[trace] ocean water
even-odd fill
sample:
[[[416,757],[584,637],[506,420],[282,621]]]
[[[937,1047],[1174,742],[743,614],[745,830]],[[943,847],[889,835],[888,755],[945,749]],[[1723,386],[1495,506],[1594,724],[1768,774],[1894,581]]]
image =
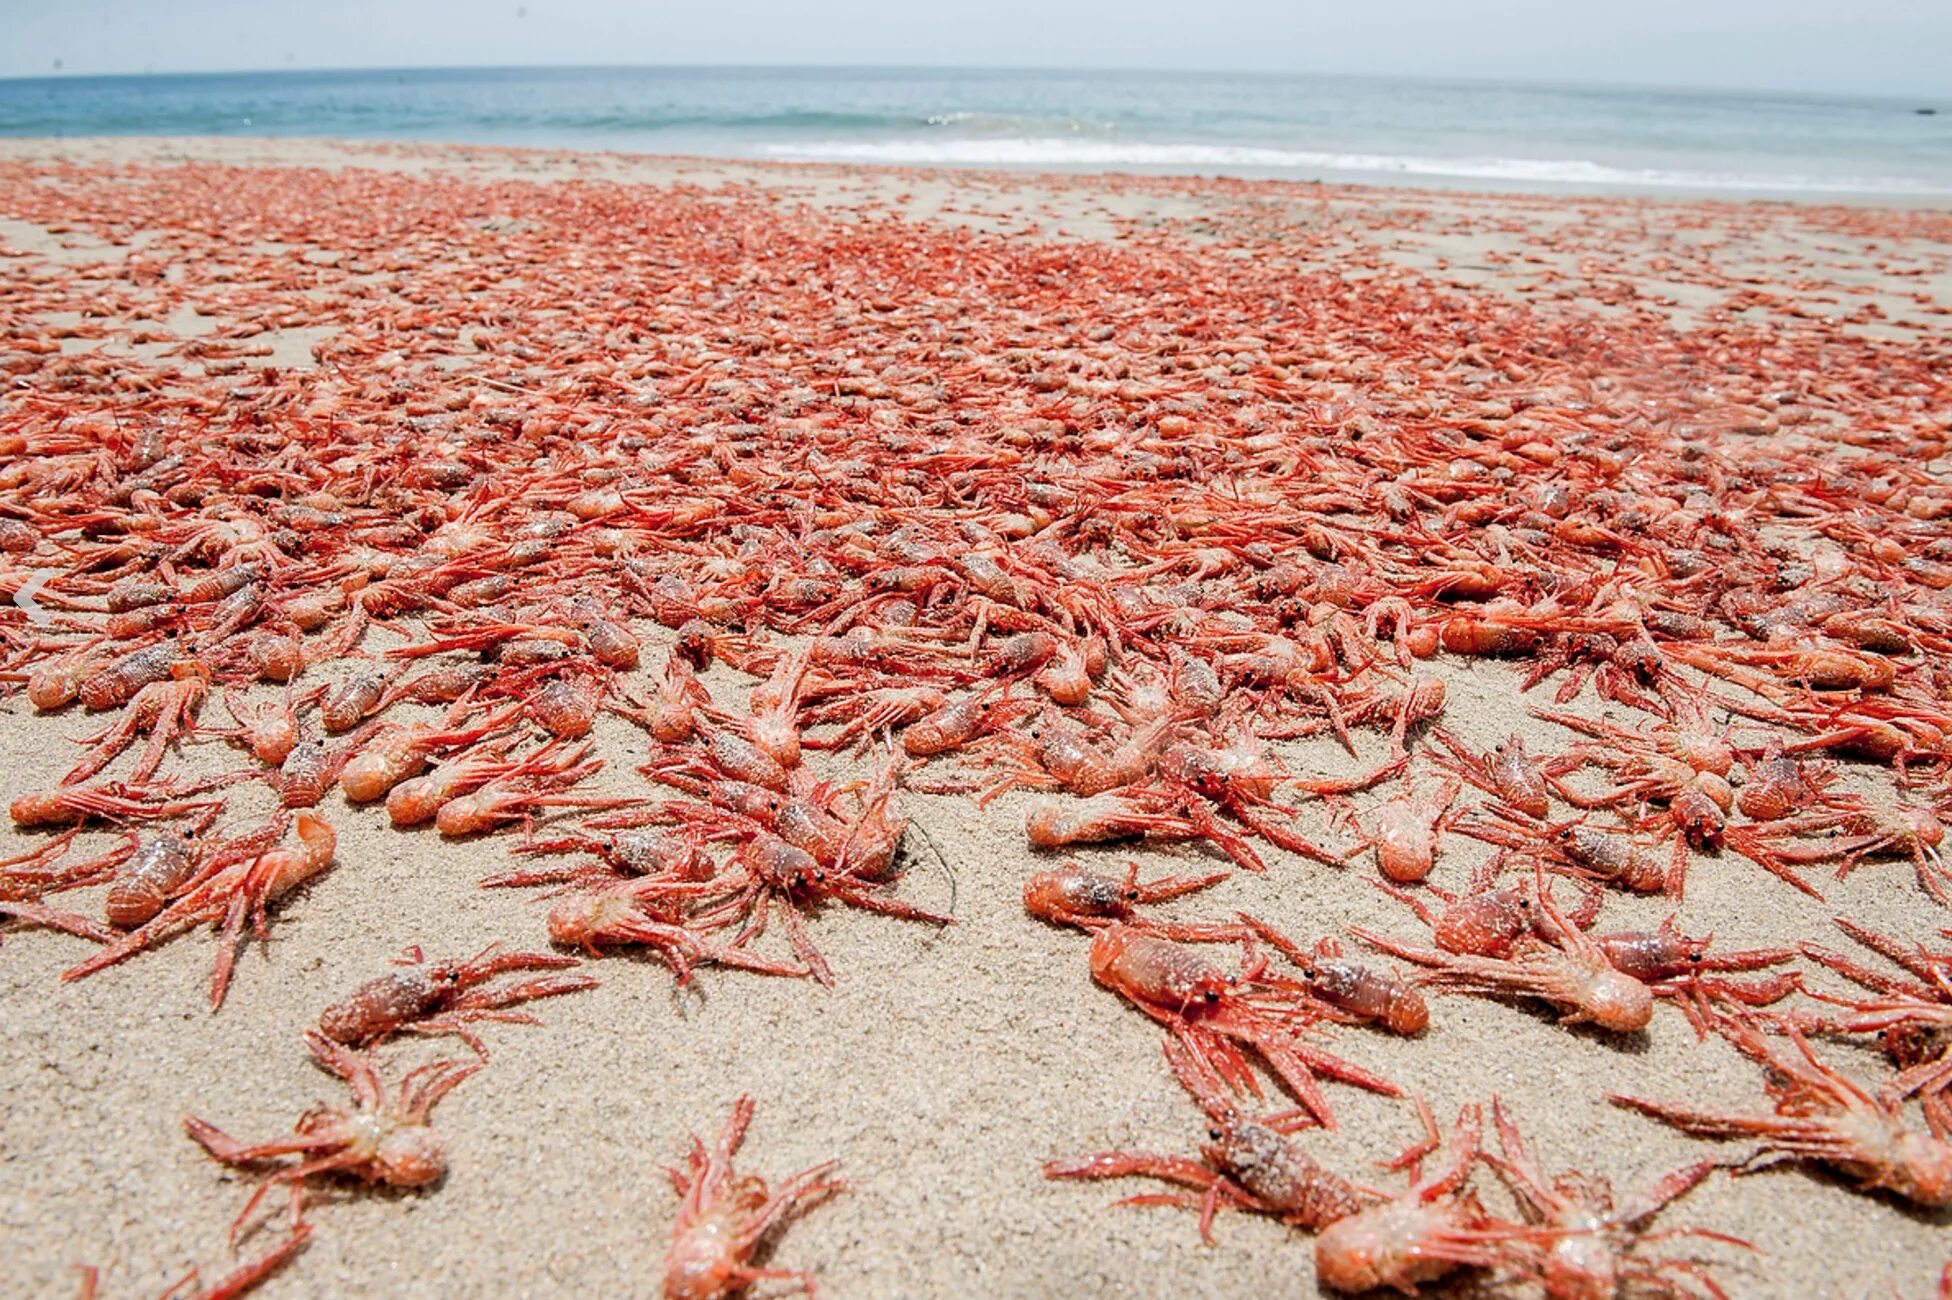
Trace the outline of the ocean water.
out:
[[[1952,197],[1952,102],[1318,76],[901,69],[541,68],[303,72],[0,80],[0,135],[169,134],[345,136],[793,160],[1019,169],[1163,172],[1547,191]]]

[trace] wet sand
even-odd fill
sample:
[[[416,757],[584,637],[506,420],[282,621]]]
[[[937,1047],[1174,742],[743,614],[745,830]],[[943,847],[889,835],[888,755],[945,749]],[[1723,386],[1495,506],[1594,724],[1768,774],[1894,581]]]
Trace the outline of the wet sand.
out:
[[[452,1169],[437,1190],[399,1195],[335,1187],[315,1195],[311,1247],[261,1292],[268,1297],[594,1294],[654,1289],[675,1203],[664,1172],[687,1130],[714,1133],[740,1091],[759,1102],[743,1164],[771,1178],[837,1156],[851,1188],[785,1234],[773,1262],[813,1270],[831,1295],[1312,1295],[1311,1239],[1257,1215],[1222,1214],[1217,1248],[1201,1245],[1192,1213],[1111,1204],[1152,1184],[1045,1182],[1041,1161],[1121,1148],[1192,1154],[1206,1125],[1165,1070],[1157,1027],[1089,980],[1084,938],[1031,921],[1019,901],[1024,877],[1053,863],[1024,847],[1022,794],[977,811],[967,798],[908,795],[904,807],[940,846],[952,872],[955,925],[944,930],[835,907],[811,925],[838,986],[704,970],[684,996],[660,963],[611,956],[590,965],[600,989],[534,1005],[543,1026],[486,1026],[493,1062],[439,1106]],[[251,947],[220,1015],[207,1007],[212,940],[202,931],[77,984],[56,978],[91,945],[51,932],[8,933],[0,947],[0,1292],[68,1295],[81,1262],[100,1266],[104,1296],[152,1294],[196,1262],[212,1277],[229,1264],[223,1234],[252,1180],[213,1164],[181,1131],[189,1112],[247,1139],[283,1133],[312,1102],[344,1096],[306,1057],[297,1036],[326,1003],[414,944],[436,957],[468,955],[492,940],[543,948],[542,903],[476,882],[509,865],[506,837],[459,843],[389,829],[377,810],[348,808],[335,790],[321,810],[341,834],[336,867],[276,913],[268,948]],[[585,175],[650,186],[740,183],[833,209],[895,201],[908,219],[965,222],[1031,238],[1116,239],[1156,225],[1219,243],[1278,233],[1299,265],[1386,263],[1562,311],[1653,311],[1684,325],[1711,295],[1693,278],[1663,281],[1658,266],[1709,265],[1732,284],[1765,282],[1783,310],[1865,315],[1855,329],[1909,343],[1945,332],[1952,280],[1945,213],[1919,212],[1911,242],[1852,237],[1849,210],[1473,196],[1129,179],[979,177],[319,143],[208,141],[0,142],[0,157],[453,169],[538,183]],[[1333,1049],[1425,1096],[1446,1124],[1464,1103],[1502,1097],[1545,1167],[1604,1174],[1622,1196],[1685,1163],[1745,1149],[1695,1141],[1602,1102],[1608,1090],[1722,1106],[1760,1106],[1760,1071],[1662,1005],[1649,1032],[1625,1041],[1559,1023],[1541,1008],[1440,996],[1427,1035],[1408,1041],[1356,1028],[1335,1033]],[[1805,1168],[1787,1167],[1703,1185],[1662,1221],[1745,1236],[1757,1253],[1679,1239],[1668,1249],[1709,1259],[1732,1296],[1928,1296],[1952,1244],[1947,1215],[1918,1213]],[[1836,914],[1912,939],[1943,923],[1903,862],[1874,863],[1810,900],[1735,855],[1696,860],[1679,923],[1732,949],[1831,937]],[[1359,923],[1421,942],[1414,918],[1372,886],[1368,858],[1334,872],[1268,849],[1271,866],[1164,909],[1201,918],[1247,908],[1307,940]],[[1442,656],[1450,730],[1480,749],[1517,730],[1540,752],[1564,748],[1569,735],[1529,716],[1512,668]],[[1323,1163],[1383,1188],[1397,1178],[1373,1167],[1419,1135],[1410,1104],[1337,1085],[1329,1090],[1342,1128],[1299,1139]],[[37,717],[19,696],[0,706],[0,795],[49,786],[95,723],[77,713]],[[95,264],[120,254],[16,218],[0,190],[0,271]],[[609,719],[597,731],[606,788],[635,789],[642,734]],[[1075,855],[1108,870],[1136,857],[1148,875],[1209,865],[1193,850],[1109,848]],[[1282,745],[1296,773],[1342,775],[1354,766],[1333,744]],[[1653,926],[1671,909],[1663,900],[1608,897],[1604,927]],[[919,853],[903,896],[948,907],[951,883]],[[1451,835],[1436,879],[1459,884],[1487,846]],[[215,739],[187,748],[181,771],[226,771],[240,757]],[[401,1065],[464,1053],[451,1038],[388,1047]],[[1872,1053],[1831,1045],[1824,1055],[1866,1081],[1885,1069]],[[255,784],[232,795],[238,823],[271,804]],[[1328,842],[1352,843],[1317,810],[1302,826]],[[52,900],[96,915],[100,889]],[[1494,1210],[1511,1204],[1487,1170],[1477,1181]],[[304,339],[281,342],[278,364],[306,364]],[[1812,265],[1822,287],[1799,298],[1795,269]],[[641,626],[651,666],[670,634]],[[706,677],[715,694],[739,688],[722,666]],[[1614,249],[1604,267],[1578,251],[1598,241]],[[31,842],[8,831],[0,855]]]

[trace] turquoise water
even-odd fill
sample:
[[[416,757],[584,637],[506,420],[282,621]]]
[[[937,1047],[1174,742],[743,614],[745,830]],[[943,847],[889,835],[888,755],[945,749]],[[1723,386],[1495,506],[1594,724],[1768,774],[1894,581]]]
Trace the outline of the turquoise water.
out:
[[[366,71],[0,80],[0,135],[167,134],[342,136],[866,163],[1219,174],[1538,190],[1952,196],[1952,102],[1306,76],[857,69],[578,68]]]

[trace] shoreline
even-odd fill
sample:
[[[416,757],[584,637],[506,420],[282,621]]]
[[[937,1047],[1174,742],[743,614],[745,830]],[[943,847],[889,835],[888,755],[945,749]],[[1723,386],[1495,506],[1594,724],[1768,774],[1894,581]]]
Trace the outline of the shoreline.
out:
[[[1454,354],[1418,374],[1475,374],[1473,351],[1517,322],[1551,327],[1567,349],[1661,343],[1660,363],[1761,337],[1786,350],[1822,340],[1851,357],[1946,355],[1952,304],[1952,216],[1935,209],[1507,196],[1225,180],[955,172],[333,141],[103,138],[0,142],[0,265],[17,295],[10,327],[77,369],[127,370],[225,407],[255,400],[268,370],[324,407],[357,382],[413,391],[473,375],[538,408],[560,378],[536,350],[642,303],[685,307],[715,289],[698,229],[776,240],[782,262],[870,236],[907,240],[945,268],[1029,297],[1037,275],[1074,274],[1132,321],[1246,264],[1307,286],[1288,314],[1222,326],[1257,331],[1317,420],[1363,420],[1364,386],[1403,360],[1356,351],[1365,312],[1448,313],[1456,329],[1419,342]],[[435,1112],[452,1157],[446,1182],[419,1195],[321,1188],[308,1251],[263,1288],[263,1296],[589,1294],[641,1289],[659,1270],[675,1201],[663,1173],[687,1130],[712,1135],[740,1091],[759,1101],[743,1164],[771,1179],[836,1156],[851,1189],[786,1232],[774,1262],[815,1270],[829,1294],[1258,1294],[1271,1276],[1309,1279],[1310,1239],[1260,1215],[1223,1213],[1207,1248],[1187,1210],[1112,1206],[1151,1185],[1045,1181],[1040,1162],[1117,1149],[1196,1152],[1206,1125],[1167,1072],[1156,1026],[1092,983],[1083,940],[1024,914],[1023,879],[1064,859],[1026,846],[1021,792],[979,811],[966,796],[904,795],[953,871],[956,923],[945,930],[834,907],[810,923],[836,987],[705,969],[683,996],[659,962],[614,955],[584,964],[601,987],[531,1007],[543,1024],[483,1026],[494,1059]],[[186,1111],[247,1139],[284,1132],[306,1105],[344,1092],[307,1062],[297,1036],[325,1004],[416,944],[436,958],[546,945],[542,901],[477,881],[511,866],[508,836],[464,841],[399,831],[333,792],[320,809],[341,835],[337,865],[275,914],[268,945],[251,944],[221,1014],[207,1008],[213,942],[202,930],[85,981],[58,979],[91,945],[48,931],[7,932],[0,944],[0,1225],[4,1289],[62,1295],[84,1261],[102,1266],[106,1296],[154,1293],[195,1260],[209,1279],[224,1269],[223,1231],[252,1180],[219,1168],[182,1135]],[[1444,1124],[1466,1103],[1504,1099],[1545,1169],[1605,1173],[1623,1198],[1686,1163],[1738,1155],[1604,1104],[1602,1091],[1758,1106],[1760,1071],[1663,1004],[1638,1042],[1564,1026],[1538,1006],[1445,995],[1423,1039],[1338,1029],[1332,1048],[1427,1098]],[[1829,1175],[1786,1169],[1707,1182],[1662,1219],[1749,1238],[1759,1254],[1702,1245],[1732,1297],[1926,1295],[1939,1273],[1952,1216],[1907,1211]],[[1905,861],[1878,861],[1808,898],[1731,853],[1697,859],[1685,900],[1608,895],[1605,926],[1653,928],[1668,914],[1731,950],[1832,935],[1837,914],[1917,940],[1938,923]],[[1415,920],[1374,886],[1368,854],[1332,871],[1270,849],[1270,865],[1160,909],[1180,920],[1252,911],[1308,941],[1355,924],[1414,938]],[[1447,684],[1446,726],[1477,750],[1517,733],[1538,753],[1564,750],[1573,734],[1535,717],[1560,679],[1525,696],[1514,664],[1443,654],[1425,665]],[[606,252],[579,203],[671,222],[627,243],[647,256],[700,255],[692,287],[635,290],[587,306],[565,296],[572,259]],[[1373,1167],[1417,1136],[1409,1102],[1335,1085],[1339,1129],[1302,1134],[1311,1155],[1360,1181],[1402,1185]],[[17,693],[0,704],[1,797],[46,785],[106,715],[35,715]],[[1758,395],[1776,426],[1704,431],[1717,456],[1815,455],[1862,422],[1859,405]],[[1282,744],[1279,755],[1299,776],[1332,777],[1384,757],[1384,735],[1358,731],[1354,758],[1326,737]],[[604,793],[640,790],[645,736],[610,716],[595,731]],[[1217,860],[1185,847],[1113,844],[1074,855],[1099,870],[1205,871]],[[1657,409],[1682,381],[1627,354],[1612,370],[1618,403]],[[649,368],[622,378],[617,417],[644,420],[690,399]],[[217,736],[186,746],[170,772],[217,774],[244,761]],[[782,282],[717,299],[729,323],[758,329]],[[1534,399],[1555,383],[1548,358],[1476,386]],[[1434,879],[1458,888],[1488,847],[1452,834]],[[702,676],[718,702],[743,709],[753,680],[719,664]],[[451,1039],[388,1045],[389,1064],[466,1055]],[[927,862],[912,868],[902,896],[941,907],[949,893]],[[847,320],[871,343],[895,336],[866,292]],[[450,335],[393,326],[430,302],[454,313]],[[643,618],[645,688],[675,634]],[[1314,800],[1300,825],[1341,848],[1354,842]],[[1857,1079],[1880,1078],[1873,1051],[1824,1046]],[[268,788],[236,787],[238,825],[272,807]],[[504,347],[483,322],[552,322]],[[1203,396],[1235,384],[1218,364],[1187,375]],[[1309,311],[1348,315],[1332,351]],[[100,889],[53,900],[97,916]],[[4,829],[0,857],[45,840]],[[496,1237],[517,1247],[490,1266],[477,1244]],[[30,396],[89,406],[38,378]],[[1477,1181],[1501,1212],[1511,1207],[1488,1170]],[[1588,688],[1569,707],[1614,712]],[[203,725],[229,725],[213,698]],[[1365,817],[1381,791],[1348,802]]]
[[[1499,178],[1447,173],[1323,168],[1321,175],[1293,175],[1282,169],[1246,167],[1217,171],[1165,164],[1100,167],[1089,164],[907,162],[703,153],[562,142],[510,143],[426,137],[225,134],[131,134],[0,135],[0,153],[52,157],[74,149],[114,151],[117,141],[139,150],[171,148],[191,156],[223,154],[229,146],[274,150],[326,147],[358,152],[423,147],[438,151],[505,153],[522,156],[572,156],[614,158],[636,164],[738,169],[808,169],[866,173],[921,174],[936,178],[1008,178],[1016,183],[1144,181],[1258,185],[1498,201],[1618,201],[1683,206],[1705,203],[1740,206],[1836,207],[1906,211],[1952,211],[1952,190],[1802,189],[1683,184],[1558,181]],[[1531,160],[1558,166],[1556,160]]]
[[[1600,316],[1651,310],[1681,328],[1699,325],[1718,302],[1753,298],[1737,318],[1795,320],[1803,313],[1795,296],[1750,291],[1819,267],[1851,298],[1851,332],[1917,343],[1932,339],[1952,298],[1952,207],[1689,198],[1554,196],[1216,178],[927,169],[317,138],[101,137],[0,139],[0,160],[71,160],[104,164],[205,162],[226,165],[370,170],[544,183],[565,179],[659,186],[752,184],[822,210],[878,212],[992,234],[1060,242],[1141,241],[1166,233],[1197,245],[1274,240],[1300,270],[1387,266],[1429,277],[1438,287],[1527,302],[1579,303]],[[1894,275],[1868,259],[1842,257],[1839,244],[1882,215],[1890,220]],[[1568,233],[1611,232],[1607,256],[1598,259],[1568,247]]]

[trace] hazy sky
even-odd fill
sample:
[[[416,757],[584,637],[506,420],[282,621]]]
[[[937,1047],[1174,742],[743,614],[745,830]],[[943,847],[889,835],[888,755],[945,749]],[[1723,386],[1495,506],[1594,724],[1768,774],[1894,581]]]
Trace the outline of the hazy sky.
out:
[[[903,64],[1023,67],[1105,67],[1338,72],[1768,88],[1952,96],[1952,0],[1274,0],[685,0],[150,0],[0,0],[0,76],[327,67],[561,64]]]

